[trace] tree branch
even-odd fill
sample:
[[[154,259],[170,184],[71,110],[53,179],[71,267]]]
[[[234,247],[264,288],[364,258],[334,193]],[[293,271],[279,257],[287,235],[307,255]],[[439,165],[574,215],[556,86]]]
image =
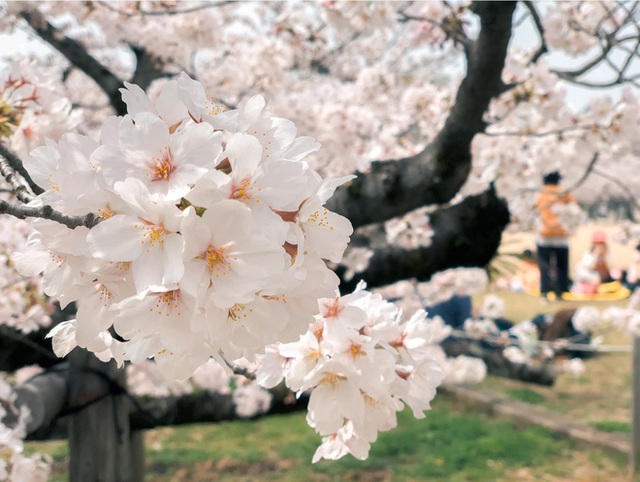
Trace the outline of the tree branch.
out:
[[[0,371],[11,372],[29,365],[38,365],[42,367],[49,367],[58,364],[64,361],[53,353],[51,346],[51,340],[44,338],[53,327],[75,315],[75,304],[71,304],[62,311],[56,303],[56,310],[51,316],[52,321],[50,326],[26,334],[14,328],[4,325],[0,325]]]
[[[4,200],[0,200],[0,214],[4,213],[9,214],[19,219],[24,219],[30,217],[40,218],[55,221],[66,226],[72,230],[80,226],[85,226],[90,228],[98,224],[103,218],[99,217],[92,213],[89,213],[83,216],[74,216],[66,215],[54,209],[49,205],[43,205],[38,207],[12,204]]]
[[[163,71],[164,64],[160,59],[151,55],[148,51],[143,48],[135,46],[130,46],[136,58],[136,69],[130,82],[137,85],[142,89],[146,91],[152,82],[160,78],[170,77],[176,74]]]
[[[492,98],[500,94],[504,88],[501,77],[511,32],[512,17],[515,7],[515,2],[482,2],[473,4],[473,9],[480,18],[481,28],[478,38],[471,46],[467,74],[460,85],[455,103],[443,128],[430,145],[417,155],[396,161],[381,161],[372,163],[370,172],[361,175],[350,183],[338,189],[327,204],[328,208],[345,216],[357,227],[391,218],[428,204],[442,204],[453,198],[467,178],[471,165],[471,144],[476,134],[483,132],[486,126],[483,116]]]
[[[543,24],[533,2],[529,0],[523,2],[530,14],[540,38],[540,46],[529,61],[529,64],[535,64],[539,59],[543,55],[548,52],[548,47],[547,47],[544,35],[545,31]]]
[[[44,192],[44,189],[37,185],[32,179],[27,171],[18,155],[7,146],[0,142],[0,156],[5,158],[11,168],[21,176],[26,182],[34,194],[38,195]]]
[[[42,13],[35,9],[21,11],[20,14],[34,31],[44,40],[61,53],[70,63],[78,68],[97,83],[107,96],[118,115],[126,114],[126,104],[122,101],[119,89],[124,82],[113,74],[113,73],[91,56],[80,42],[65,35],[49,23]]]
[[[221,349],[218,353],[226,365],[232,370],[234,374],[243,376],[248,379],[255,380],[256,378],[256,373],[246,368],[236,364],[228,359]]]
[[[11,186],[12,192],[18,200],[27,203],[32,201],[36,196],[27,189],[26,182],[14,169],[10,163],[9,159],[3,156],[4,157],[0,157],[0,174],[9,184]]]
[[[436,272],[455,267],[483,267],[487,265],[500,245],[502,232],[509,222],[509,213],[506,203],[497,197],[494,190],[490,190],[479,195],[468,197],[459,204],[430,213],[430,223],[434,233],[430,246],[408,250],[387,242],[383,224],[365,226],[356,231],[351,242],[351,247],[363,247],[373,250],[374,254],[365,270],[358,273],[354,279],[346,280],[344,276],[346,269],[340,266],[336,271],[341,278],[341,291],[348,292],[354,289],[360,279],[364,279],[369,287],[384,286],[402,279],[413,278],[421,281],[430,279]]]
[[[180,9],[150,10],[144,10],[138,7],[135,12],[130,12],[116,8],[107,1],[98,1],[97,4],[107,9],[127,17],[140,16],[138,15],[151,16],[176,15],[181,14],[190,13],[222,6],[233,3],[237,3],[237,0],[225,0],[227,1],[213,2],[205,2],[199,5]]]

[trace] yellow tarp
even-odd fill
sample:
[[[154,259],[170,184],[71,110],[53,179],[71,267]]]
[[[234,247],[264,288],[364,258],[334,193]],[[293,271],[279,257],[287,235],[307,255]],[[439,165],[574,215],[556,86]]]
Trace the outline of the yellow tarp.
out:
[[[631,291],[625,287],[618,281],[612,281],[614,282],[604,283],[598,286],[597,293],[592,294],[568,292],[564,292],[562,295],[562,300],[581,301],[613,301],[625,299],[631,295]],[[539,296],[541,292],[537,291],[529,293],[535,296]],[[550,293],[550,300],[556,295]]]

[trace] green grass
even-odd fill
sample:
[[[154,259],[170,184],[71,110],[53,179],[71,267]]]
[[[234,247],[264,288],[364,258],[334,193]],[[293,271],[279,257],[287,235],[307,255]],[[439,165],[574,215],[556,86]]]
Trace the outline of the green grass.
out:
[[[399,414],[399,428],[382,434],[372,447],[369,459],[360,461],[348,456],[338,461],[324,461],[311,465],[311,457],[321,441],[306,424],[304,413],[274,416],[257,420],[165,428],[148,432],[146,438],[147,481],[154,482],[184,481],[201,482],[212,480],[233,481],[351,481],[464,481],[513,480],[514,471],[527,470],[537,480],[550,474],[566,474],[567,461],[582,458],[581,464],[591,464],[590,459],[598,461],[598,469],[607,480],[619,480],[626,473],[622,463],[597,450],[577,452],[568,441],[557,438],[547,430],[537,427],[518,429],[511,423],[494,420],[475,412],[454,410],[446,398],[439,398],[424,420],[415,420],[409,410]],[[55,462],[54,481],[66,481],[66,444],[62,442],[29,444],[29,450],[44,450],[53,455]]]
[[[453,412],[441,405],[430,412],[425,420],[417,420],[407,411],[400,414],[398,429],[380,435],[379,440],[373,445],[369,459],[361,462],[349,456],[337,462],[326,461],[313,465],[309,462],[320,440],[307,426],[303,414],[271,417],[253,422],[236,422],[198,428],[197,432],[190,427],[175,428],[161,443],[162,448],[149,451],[149,461],[156,467],[171,468],[188,452],[188,461],[231,459],[270,468],[278,460],[296,460],[288,471],[261,472],[261,480],[286,480],[319,479],[340,480],[344,477],[355,477],[357,473],[389,474],[393,480],[490,480],[500,476],[506,467],[537,466],[569,447],[566,443],[557,440],[546,430],[534,427],[518,431],[508,422],[490,421],[476,414]],[[203,449],[192,450],[195,445],[210,447],[210,453]]]
[[[513,399],[527,403],[534,404],[540,404],[545,401],[545,397],[537,392],[526,388],[521,389],[512,389],[508,391],[509,396]]]
[[[590,423],[591,426],[599,430],[610,432],[631,433],[631,424],[627,422],[622,422],[611,420],[601,420],[599,421],[594,421]]]

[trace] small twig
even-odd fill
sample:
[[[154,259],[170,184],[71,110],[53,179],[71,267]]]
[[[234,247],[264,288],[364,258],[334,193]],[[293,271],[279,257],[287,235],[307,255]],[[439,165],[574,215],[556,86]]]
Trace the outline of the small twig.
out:
[[[632,202],[634,206],[638,209],[640,209],[640,204],[636,198],[632,190],[628,187],[620,180],[612,176],[597,169],[593,169],[593,174],[601,177],[611,182],[616,185],[621,189],[627,194],[627,199]]]
[[[85,226],[90,228],[98,224],[103,218],[91,213],[81,216],[74,216],[66,215],[57,211],[48,205],[36,207],[23,205],[18,205],[12,204],[0,199],[0,214],[3,213],[9,214],[17,218],[22,219],[33,217],[52,220],[64,225],[72,229],[81,226]]]
[[[37,185],[30,176],[26,169],[25,169],[22,161],[17,154],[4,144],[0,142],[0,156],[4,157],[9,164],[16,172],[20,174],[30,187],[34,194],[38,195],[44,192],[44,189]]]
[[[127,17],[131,17],[141,15],[152,16],[175,15],[195,12],[211,8],[220,7],[228,4],[237,3],[233,0],[226,0],[228,1],[216,2],[208,2],[195,6],[178,10],[178,9],[173,10],[169,9],[161,10],[143,10],[138,8],[135,12],[128,12],[112,6],[109,1],[98,1],[97,4],[111,11]]]
[[[400,22],[414,21],[419,22],[426,22],[441,29],[447,37],[453,40],[454,44],[458,44],[462,46],[466,57],[468,58],[471,52],[472,41],[465,35],[464,31],[460,31],[427,17],[419,16],[408,14],[403,11],[398,12]]]
[[[35,195],[29,191],[26,185],[26,181],[17,173],[5,157],[0,157],[0,175],[8,182],[12,189],[13,194],[22,202],[27,203],[35,199]]]
[[[256,373],[238,365],[229,360],[224,353],[223,353],[221,349],[218,353],[227,366],[237,375],[240,375],[252,380],[256,380]]]
[[[548,130],[548,131],[537,132],[517,131],[488,132],[483,133],[488,137],[508,137],[515,136],[538,137],[544,137],[554,135],[560,135],[571,132],[578,131],[584,131],[592,129],[594,126],[601,127],[596,125],[583,125],[579,126],[574,126],[566,128]],[[504,116],[501,120],[505,120]]]
[[[596,163],[599,157],[599,152],[596,151],[593,156],[590,162],[582,175],[575,183],[565,190],[563,194],[566,194],[573,191],[579,187],[586,180],[589,175],[593,170]]]
[[[539,15],[532,1],[524,1],[523,3],[529,12],[539,35],[540,39],[540,46],[529,61],[529,64],[535,64],[539,59],[543,55],[548,52],[548,48],[544,36],[545,30]]]

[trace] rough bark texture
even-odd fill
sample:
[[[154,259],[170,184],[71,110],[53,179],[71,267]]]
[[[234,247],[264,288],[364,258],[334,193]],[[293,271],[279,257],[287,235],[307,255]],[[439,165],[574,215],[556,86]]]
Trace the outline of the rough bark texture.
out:
[[[432,213],[430,220],[435,233],[430,246],[409,250],[387,242],[383,225],[379,224],[360,228],[353,237],[351,246],[366,247],[373,250],[374,254],[366,270],[359,273],[351,280],[341,280],[341,291],[345,293],[353,289],[360,279],[365,280],[369,287],[382,286],[402,279],[413,278],[420,280],[428,280],[436,272],[455,267],[485,267],[497,250],[501,240],[501,235],[509,220],[509,212],[505,202],[496,197],[494,190],[490,190],[485,193],[467,198],[459,204]],[[339,275],[344,276],[344,269],[338,269]]]
[[[139,453],[140,447],[135,447],[132,441],[131,427],[129,422],[130,402],[125,393],[114,388],[126,386],[126,374],[124,370],[116,368],[115,360],[107,364],[100,362],[93,354],[76,348],[70,355],[70,376],[68,380],[69,405],[75,410],[68,418],[69,457],[70,461],[69,475],[71,482],[143,482],[143,476],[134,472],[135,468],[141,465],[133,460]],[[134,442],[141,443],[141,439],[137,437]]]
[[[50,429],[67,403],[68,375],[65,371],[54,371],[42,376],[37,376],[15,389],[16,397],[16,406],[28,406],[30,414],[30,418],[27,424],[27,432],[36,434],[37,438],[45,438],[51,433]],[[68,368],[66,362],[64,369]]]

